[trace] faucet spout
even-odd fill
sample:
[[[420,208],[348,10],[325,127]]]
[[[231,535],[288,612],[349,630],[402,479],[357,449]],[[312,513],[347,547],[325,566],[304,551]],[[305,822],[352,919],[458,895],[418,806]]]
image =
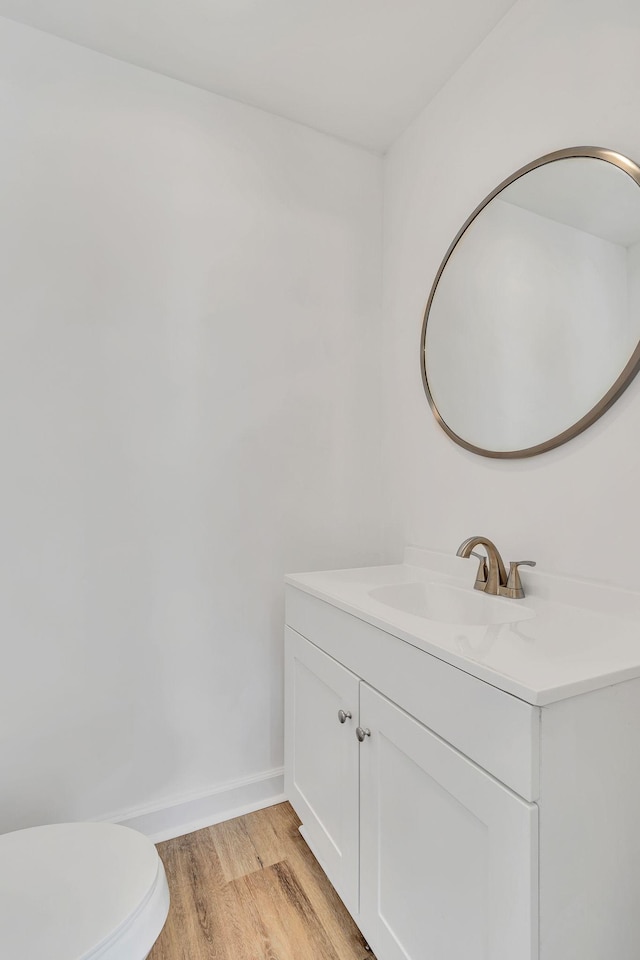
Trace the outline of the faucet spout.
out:
[[[493,595],[498,595],[501,587],[505,587],[507,582],[507,575],[503,560],[495,544],[487,538],[482,536],[473,536],[464,541],[457,550],[457,557],[469,558],[475,546],[483,546],[487,552],[488,564],[486,581],[476,579],[475,588]]]

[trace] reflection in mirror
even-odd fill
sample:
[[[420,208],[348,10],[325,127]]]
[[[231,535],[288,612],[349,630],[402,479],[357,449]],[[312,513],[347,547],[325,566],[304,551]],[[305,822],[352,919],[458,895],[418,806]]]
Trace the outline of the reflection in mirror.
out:
[[[573,151],[560,151],[519,172],[474,213],[450,248],[432,290],[423,327],[423,372],[428,398],[446,431],[463,445],[489,456],[526,456],[556,446],[593,422],[619,395],[636,371],[640,324],[640,170],[621,156],[592,148],[577,148],[575,152],[591,150],[597,156],[566,156]]]

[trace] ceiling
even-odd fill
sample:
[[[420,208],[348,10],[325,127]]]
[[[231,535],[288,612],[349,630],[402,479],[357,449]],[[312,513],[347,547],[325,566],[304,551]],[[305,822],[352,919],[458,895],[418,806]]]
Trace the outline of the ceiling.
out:
[[[0,0],[0,14],[111,56],[275,113],[382,153],[511,8],[515,0],[277,0],[35,0]]]

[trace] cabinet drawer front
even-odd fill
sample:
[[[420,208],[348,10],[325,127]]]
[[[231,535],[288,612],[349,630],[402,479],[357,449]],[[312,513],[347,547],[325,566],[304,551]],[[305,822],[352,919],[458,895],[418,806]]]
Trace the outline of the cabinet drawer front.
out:
[[[303,835],[352,914],[358,911],[359,801],[359,754],[355,731],[359,716],[359,678],[290,629],[285,629],[285,787],[288,798],[304,824]],[[339,711],[344,711],[343,722],[339,719]]]
[[[287,624],[409,713],[525,799],[535,802],[539,795],[539,709],[514,697],[403,641],[321,600],[287,585],[286,592],[286,616]]]
[[[532,960],[537,957],[537,807],[522,800],[390,702],[363,684],[361,688],[361,725],[370,731],[361,746],[361,926],[375,953],[387,960],[462,960]]]

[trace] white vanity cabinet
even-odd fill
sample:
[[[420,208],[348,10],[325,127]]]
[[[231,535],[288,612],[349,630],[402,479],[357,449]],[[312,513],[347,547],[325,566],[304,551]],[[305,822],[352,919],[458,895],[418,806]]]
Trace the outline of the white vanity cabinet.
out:
[[[289,576],[286,588],[287,649],[285,778],[288,795],[302,821],[301,831],[380,960],[640,960],[640,594],[543,576],[520,608],[523,618],[480,626],[403,614],[379,602],[380,585],[406,584],[405,594],[417,595],[423,583],[437,600],[438,576],[448,603],[460,590],[467,610],[474,591],[444,556],[409,548],[405,565]],[[511,616],[513,601],[495,600],[496,618]]]
[[[474,689],[475,680],[445,664],[448,675],[443,683],[437,660],[315,598],[288,588],[286,643],[286,706],[285,779],[287,794],[302,821],[301,832],[363,932],[378,960],[537,960],[538,846],[537,805],[526,801],[441,736],[443,730],[455,741],[458,716],[467,715],[466,727],[475,726],[469,708],[484,691]],[[518,739],[537,730],[537,711],[496,690],[492,692],[506,701],[501,706],[489,701],[484,715],[464,741],[472,751],[479,749],[478,729],[489,723],[492,742],[484,753],[489,763],[501,769],[512,766],[512,776],[531,787],[532,748],[511,765],[510,754]],[[425,709],[434,711],[431,728],[421,722]],[[403,688],[415,711],[413,716],[404,709]],[[420,658],[411,668],[402,657],[414,653]],[[424,704],[413,702],[416,690]]]

